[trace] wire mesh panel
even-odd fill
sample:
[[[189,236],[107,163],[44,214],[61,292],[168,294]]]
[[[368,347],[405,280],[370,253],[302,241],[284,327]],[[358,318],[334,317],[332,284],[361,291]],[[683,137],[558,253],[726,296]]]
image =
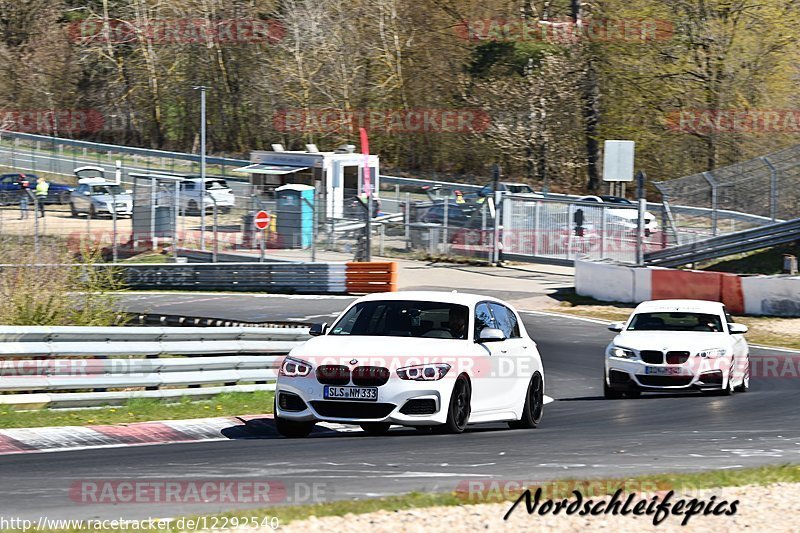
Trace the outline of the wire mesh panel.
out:
[[[570,261],[582,255],[593,259],[610,259],[621,262],[635,263],[638,237],[638,208],[632,204],[622,205],[506,196],[502,205],[502,252],[504,257],[519,259],[545,259],[561,261]],[[642,242],[643,251],[662,247],[663,237],[657,215],[648,210],[645,214],[645,238]]]

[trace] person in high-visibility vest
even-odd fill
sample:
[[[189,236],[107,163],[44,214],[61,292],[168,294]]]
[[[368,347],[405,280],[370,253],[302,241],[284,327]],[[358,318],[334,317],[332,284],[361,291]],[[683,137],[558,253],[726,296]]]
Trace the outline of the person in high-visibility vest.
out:
[[[49,192],[49,184],[43,177],[39,177],[35,189],[35,194],[37,198],[40,213],[39,216],[44,218],[45,212],[44,204]]]

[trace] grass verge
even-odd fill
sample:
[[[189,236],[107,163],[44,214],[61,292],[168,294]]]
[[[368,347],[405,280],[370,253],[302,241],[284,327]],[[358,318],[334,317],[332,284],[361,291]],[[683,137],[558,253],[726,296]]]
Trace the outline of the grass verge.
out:
[[[159,531],[178,531],[192,519],[197,524],[213,524],[215,517],[221,524],[223,519],[236,520],[243,524],[246,518],[248,523],[269,524],[271,519],[282,525],[313,517],[356,515],[382,511],[390,511],[466,505],[481,503],[511,502],[519,496],[519,492],[489,492],[485,498],[471,500],[467,493],[415,493],[376,499],[352,500],[297,506],[276,506],[251,510],[243,510],[203,516],[199,515],[176,518],[169,527]],[[780,465],[744,469],[689,473],[669,473],[623,478],[597,480],[593,479],[565,479],[541,484],[549,499],[570,498],[572,489],[583,490],[583,495],[595,497],[613,494],[618,489],[637,492],[650,491],[649,486],[659,491],[673,490],[690,494],[696,490],[749,485],[768,485],[778,483],[800,483],[800,465]],[[92,529],[86,527],[55,530],[49,531],[87,531]],[[102,531],[130,531],[130,525],[125,529],[105,529]],[[531,491],[535,490],[537,486],[530,486]]]
[[[757,344],[794,349],[800,349],[800,336],[795,332],[800,331],[800,318],[786,318],[743,316],[735,316],[735,320],[748,326],[749,331],[745,338],[751,344]],[[635,304],[616,302],[604,302],[565,291],[557,296],[561,302],[559,307],[546,310],[550,311],[613,321],[620,321],[627,320],[634,308]]]
[[[121,406],[71,410],[61,409],[47,409],[24,411],[16,411],[5,405],[0,406],[0,428],[42,427],[51,426],[76,426],[114,424],[164,420],[186,419],[225,416],[237,416],[247,413],[259,414],[272,412],[274,393],[270,390],[248,393],[226,393],[217,395],[211,399],[191,401],[188,397],[176,403],[166,403],[160,400],[142,399],[131,400]]]

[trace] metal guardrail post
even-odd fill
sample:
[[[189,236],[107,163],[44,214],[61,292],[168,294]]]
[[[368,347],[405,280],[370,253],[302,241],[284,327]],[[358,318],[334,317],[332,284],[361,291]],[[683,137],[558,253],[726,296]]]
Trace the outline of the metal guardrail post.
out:
[[[493,252],[492,263],[497,264],[500,260],[500,248],[499,244],[500,226],[500,210],[502,198],[502,192],[495,188],[494,195],[494,201],[495,211],[493,233]]]
[[[217,200],[211,194],[210,197],[213,202],[213,239],[212,260],[213,264],[217,262],[218,248],[218,209]]]
[[[533,243],[532,251],[534,256],[538,255],[540,247],[540,242],[541,224],[540,217],[542,208],[541,207],[542,203],[535,199],[534,214]]]
[[[645,223],[646,200],[641,197],[638,201],[637,237],[636,242],[636,264],[641,267],[644,263],[643,258],[644,253]]]
[[[770,173],[770,217],[773,222],[775,222],[777,218],[777,169],[768,158],[766,155],[760,159],[768,166]]]
[[[151,249],[156,251],[157,245],[155,226],[156,195],[156,186],[155,179],[150,179],[151,195],[151,211],[150,215],[151,223],[150,227]]]
[[[606,209],[606,205],[601,204],[601,221],[600,244],[600,259],[606,258],[606,234],[607,230]]]
[[[404,228],[405,237],[406,245],[406,250],[410,250],[412,248],[411,244],[410,235],[410,226],[411,222],[410,217],[410,211],[411,207],[410,200],[410,193],[406,193],[405,205]]]
[[[115,265],[118,260],[118,253],[117,244],[118,240],[117,235],[117,210],[116,193],[111,189],[112,204],[113,208],[112,209],[112,261]]]
[[[718,225],[717,184],[709,171],[701,173],[711,187],[711,208],[712,206],[711,221],[712,226],[711,228],[713,237],[717,235]]]
[[[31,193],[29,189],[24,192],[32,196],[33,200],[34,212],[33,212],[35,224],[34,246],[35,254],[39,254],[39,200],[37,195]]]
[[[441,254],[447,254],[447,229],[449,220],[449,203],[448,198],[445,198],[443,207],[444,207],[442,230],[443,235],[442,236],[441,247],[442,245]]]

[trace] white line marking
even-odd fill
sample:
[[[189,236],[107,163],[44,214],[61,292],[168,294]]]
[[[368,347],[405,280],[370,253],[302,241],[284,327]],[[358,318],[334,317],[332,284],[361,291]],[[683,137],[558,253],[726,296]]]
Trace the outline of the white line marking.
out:
[[[766,350],[770,350],[789,353],[800,353],[800,350],[796,349],[792,349],[777,347],[770,346],[757,344],[749,344],[749,347],[754,348]]]
[[[551,312],[542,311],[526,310],[521,310],[520,313],[532,314],[563,318],[571,319],[576,320],[605,325],[613,323],[613,321],[584,317],[566,314]]]

